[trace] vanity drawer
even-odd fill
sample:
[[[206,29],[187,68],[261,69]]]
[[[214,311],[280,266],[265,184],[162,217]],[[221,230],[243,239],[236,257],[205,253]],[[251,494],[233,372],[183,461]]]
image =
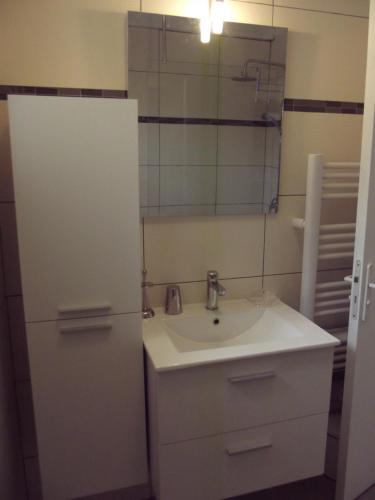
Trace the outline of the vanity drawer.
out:
[[[203,366],[169,372],[155,373],[149,361],[149,375],[156,378],[156,403],[152,411],[156,412],[159,445],[242,429],[305,416],[328,412],[333,356],[333,348],[327,348],[300,352],[296,352]]]
[[[326,434],[328,414],[313,416],[227,434],[184,442],[160,447],[159,480],[158,500],[217,500],[267,488],[321,474],[324,469]]]

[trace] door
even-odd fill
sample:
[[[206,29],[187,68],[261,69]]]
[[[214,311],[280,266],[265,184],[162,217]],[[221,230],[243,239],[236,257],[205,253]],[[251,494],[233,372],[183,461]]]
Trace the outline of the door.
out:
[[[138,146],[137,103],[133,100],[31,96],[9,96],[10,129],[23,295],[26,322],[91,316],[102,314],[118,314],[140,311],[140,258],[138,172]]]
[[[140,313],[131,314],[79,319],[33,323],[27,325],[27,332],[39,457],[44,500],[65,500],[147,483],[142,347]]]
[[[375,482],[375,291],[373,287],[375,282],[375,98],[375,0],[370,1],[369,37],[362,147],[354,263],[353,276],[358,276],[358,283],[353,282],[348,339],[343,411],[340,437],[339,460],[336,496],[337,500],[353,500]]]

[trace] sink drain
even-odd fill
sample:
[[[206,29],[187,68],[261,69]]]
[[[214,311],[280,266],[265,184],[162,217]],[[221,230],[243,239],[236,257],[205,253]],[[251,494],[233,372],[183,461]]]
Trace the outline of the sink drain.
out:
[[[216,325],[218,325],[220,323],[220,319],[216,318],[213,320],[213,324]]]

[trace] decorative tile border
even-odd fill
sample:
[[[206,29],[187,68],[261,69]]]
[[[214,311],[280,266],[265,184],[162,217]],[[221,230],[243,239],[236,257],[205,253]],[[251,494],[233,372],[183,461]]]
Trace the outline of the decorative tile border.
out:
[[[364,104],[357,102],[332,101],[297,99],[290,99],[286,98],[284,101],[284,111],[305,112],[333,113],[342,114],[363,114]]]
[[[174,117],[144,116],[139,116],[138,121],[140,123],[170,124],[202,125],[236,126],[259,127],[273,127],[277,124],[270,121],[262,120],[247,120],[231,119],[189,118]]]
[[[117,98],[124,99],[128,97],[128,90],[94,89],[69,88],[59,87],[42,87],[24,86],[0,85],[0,100],[6,100],[9,94],[37,95],[52,96],[81,97]],[[363,114],[364,104],[359,102],[332,101],[324,100],[312,100],[285,98],[283,107],[284,111],[301,112],[335,113],[340,114]],[[194,118],[152,117],[141,116],[139,121],[143,123],[164,123],[187,124],[221,125],[244,126],[275,126],[267,122],[260,120],[230,120]]]
[[[44,87],[22,86],[16,86],[0,85],[0,100],[7,100],[8,94],[29,95],[54,96],[77,97],[89,97],[112,98],[119,98],[124,99],[128,97],[128,90],[96,89],[67,88],[59,87]]]

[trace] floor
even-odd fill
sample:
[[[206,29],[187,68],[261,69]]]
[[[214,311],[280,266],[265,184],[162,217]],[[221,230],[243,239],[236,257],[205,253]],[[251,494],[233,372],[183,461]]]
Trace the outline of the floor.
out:
[[[335,482],[325,476],[319,476],[319,477],[297,482],[251,494],[236,497],[236,500],[334,500],[335,486]]]

